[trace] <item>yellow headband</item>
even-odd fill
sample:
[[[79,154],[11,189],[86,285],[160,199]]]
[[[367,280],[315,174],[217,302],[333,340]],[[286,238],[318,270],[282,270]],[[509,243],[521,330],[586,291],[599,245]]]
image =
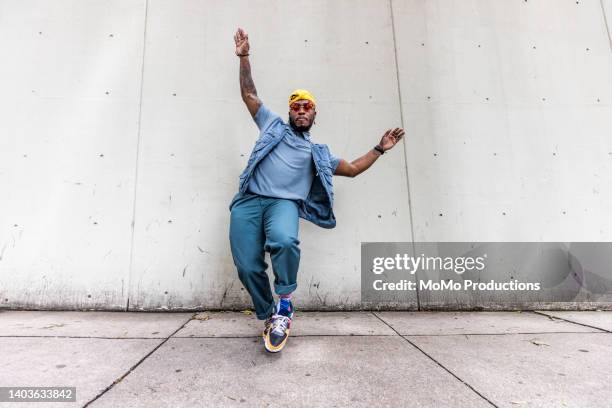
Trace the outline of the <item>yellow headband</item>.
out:
[[[290,105],[294,102],[298,100],[309,100],[314,104],[316,105],[316,102],[314,98],[310,92],[306,90],[302,89],[297,89],[292,92],[292,93],[289,98],[288,104]]]

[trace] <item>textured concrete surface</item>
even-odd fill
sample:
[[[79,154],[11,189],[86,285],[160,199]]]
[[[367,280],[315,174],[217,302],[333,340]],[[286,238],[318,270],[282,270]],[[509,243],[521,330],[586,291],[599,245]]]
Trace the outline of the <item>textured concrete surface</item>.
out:
[[[320,335],[391,335],[396,334],[393,330],[370,312],[305,312],[295,311],[295,323],[292,330],[292,335],[297,336]],[[263,321],[256,320],[253,315],[231,312],[204,312],[196,315],[195,319],[189,322],[185,327],[175,334],[175,337],[250,337],[259,335],[263,328]]]
[[[194,313],[162,313],[116,312],[28,311],[0,311],[0,336],[48,336],[130,338],[134,337],[143,338],[164,338],[170,335],[182,324],[188,321]]]
[[[499,407],[601,407],[610,405],[612,375],[610,368],[612,361],[612,338],[609,333],[541,333],[525,335],[469,336],[469,335],[431,337],[427,336],[407,337],[417,346],[464,381],[475,386],[483,396],[495,403]]]
[[[540,313],[556,318],[563,319],[568,321],[577,323],[607,331],[612,332],[612,311],[587,311],[583,312],[563,311],[540,311]]]
[[[376,312],[376,314],[402,335],[435,335],[458,334],[494,334],[544,332],[598,332],[599,330],[573,324],[560,320],[555,320],[530,312]]]
[[[334,312],[324,313],[296,312],[293,335],[282,354],[269,354],[264,351],[260,336],[260,322],[251,314],[203,311],[186,323],[188,316],[158,313],[54,312],[26,312],[7,311],[0,314],[0,325],[22,323],[25,330],[5,331],[0,338],[0,386],[76,386],[78,401],[61,406],[128,407],[175,406],[188,407],[214,406],[329,407],[359,406],[472,407],[603,407],[612,399],[610,365],[612,361],[612,334],[535,313],[356,313]],[[64,330],[64,335],[41,336],[35,329],[41,325],[63,324],[53,330]],[[160,331],[150,338],[122,338],[122,329],[134,327],[128,334],[140,335]],[[56,404],[22,403],[20,407],[48,407]],[[607,314],[597,314],[598,319],[607,319]],[[582,319],[577,312],[572,319]],[[594,319],[586,313],[584,319]]]
[[[121,377],[158,345],[161,340],[151,339],[121,339],[38,337],[2,337],[0,341],[0,386],[7,387],[76,387],[76,403],[61,403],[60,406],[82,406],[94,397],[105,390],[113,381]],[[34,407],[57,406],[59,403],[27,403],[9,404],[0,402],[0,406]]]
[[[77,0],[63,0],[53,5],[43,0],[28,0],[22,3],[1,2],[0,47],[7,52],[5,62],[0,67],[0,81],[5,92],[0,99],[0,110],[4,112],[0,130],[4,136],[0,153],[0,184],[12,192],[0,205],[0,304],[25,308],[103,308],[107,310],[124,310],[128,300],[129,272],[135,184],[135,159],[137,155],[138,125],[142,57],[144,52],[145,0],[111,0],[86,4]]]
[[[83,2],[78,0],[1,1],[0,46],[2,50],[0,112],[0,185],[9,193],[0,202],[0,307],[17,308],[183,311],[250,307],[250,299],[238,280],[227,241],[230,202],[258,132],[239,96],[238,67],[232,37],[238,25],[249,31],[253,77],[261,100],[283,117],[287,116],[286,96],[297,87],[309,88],[318,99],[317,123],[311,133],[315,141],[328,144],[335,155],[351,161],[371,149],[388,127],[405,126],[405,140],[356,179],[334,177],[336,229],[328,231],[302,221],[300,233],[302,254],[297,293],[303,306],[319,310],[360,309],[359,243],[367,241],[612,241],[612,121],[612,56],[607,26],[612,8],[610,0],[539,1],[465,0],[315,0],[299,5],[280,0],[112,0]],[[526,269],[517,276],[543,280],[549,295],[573,308],[576,302],[611,302],[612,285],[609,270],[585,270],[584,276],[537,276],[537,269]],[[499,307],[498,294],[423,292],[418,297],[421,307]],[[516,307],[539,300],[507,297],[501,303],[516,302]],[[415,308],[417,295],[409,292]]]
[[[330,337],[294,338],[281,355],[267,355],[258,339],[171,339],[131,375],[93,404],[94,407],[115,407],[119,405],[129,407],[153,405],[160,402],[167,406],[188,406],[199,402],[209,406],[239,405],[250,406],[292,406],[307,407],[437,406],[484,407],[488,404],[400,337],[365,336],[361,337],[334,336]]]

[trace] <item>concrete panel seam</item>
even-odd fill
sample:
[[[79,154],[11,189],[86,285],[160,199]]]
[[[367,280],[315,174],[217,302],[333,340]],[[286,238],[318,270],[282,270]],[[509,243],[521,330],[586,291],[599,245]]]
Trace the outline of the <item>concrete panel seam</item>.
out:
[[[137,134],[137,139],[135,163],[134,190],[133,197],[133,207],[131,228],[130,249],[130,255],[128,273],[127,298],[126,307],[125,311],[129,311],[129,304],[131,288],[132,273],[134,253],[135,222],[138,179],[138,173],[140,150],[141,127],[143,94],[144,84],[144,75],[146,51],[146,44],[148,12],[148,0],[145,0],[145,7],[144,19],[143,42],[142,59],[141,68],[141,77],[138,113]]]
[[[400,337],[415,348],[441,368],[452,376],[466,386],[480,397],[486,401],[492,406],[498,408],[498,406],[478,391],[472,386],[468,383],[455,374],[449,369],[435,359],[418,346],[403,335],[402,335],[390,325],[375,313],[373,311],[372,314],[384,323]]]
[[[107,392],[111,390],[116,384],[120,382],[139,366],[143,362],[150,356],[155,352],[169,340],[175,334],[184,328],[190,321],[194,319],[197,314],[197,312],[190,317],[179,327],[173,332],[167,336],[167,337],[144,356],[125,373],[115,380],[112,383],[99,393],[92,399],[86,403],[83,407],[87,407],[88,406]]]
[[[477,336],[494,336],[498,337],[505,336],[532,335],[567,334],[594,335],[608,335],[611,333],[600,330],[598,331],[547,331],[525,332],[489,333],[464,333],[442,334],[438,333],[418,334],[404,334],[399,336],[418,337],[454,337]],[[352,333],[344,334],[294,334],[292,331],[291,338],[298,338],[321,337],[398,337],[397,332],[393,334],[356,334]],[[254,335],[227,335],[223,336],[209,335],[195,336],[197,335],[190,335],[188,336],[174,336],[173,339],[258,339],[262,336]],[[132,337],[121,338],[99,337],[103,339],[160,339],[160,337],[146,337],[140,338]],[[75,336],[0,336],[1,337],[68,337],[72,338]],[[98,338],[96,337],[81,337],[84,338]]]
[[[608,38],[611,51],[612,51],[612,37],[611,37],[608,23],[604,5],[603,4],[603,0],[600,0],[600,4],[602,11],[602,13],[606,30]]]
[[[389,0],[389,5],[390,13],[394,55],[396,78],[400,116],[401,127],[404,128],[404,118],[402,102],[402,97],[399,72],[399,65],[397,51],[396,30],[394,21],[393,0]],[[404,159],[408,200],[408,207],[410,227],[411,239],[414,254],[415,252],[414,241],[415,243],[414,234],[414,228],[412,208],[412,203],[408,167],[408,159],[406,151],[406,138],[404,138],[402,142],[403,144],[402,148]],[[417,310],[421,311],[419,292],[418,287],[416,291]]]
[[[0,338],[54,338],[58,339],[62,338],[71,339],[97,339],[120,340],[142,340],[161,339],[165,339],[165,337],[119,337],[97,336],[83,336],[61,335],[0,335]]]
[[[537,311],[533,311],[532,313],[540,315],[547,317],[551,320],[560,320],[577,325],[594,329],[599,330],[606,333],[612,333],[612,331],[607,330],[602,328],[582,323],[577,322],[563,318],[555,316],[548,315],[548,314]]]

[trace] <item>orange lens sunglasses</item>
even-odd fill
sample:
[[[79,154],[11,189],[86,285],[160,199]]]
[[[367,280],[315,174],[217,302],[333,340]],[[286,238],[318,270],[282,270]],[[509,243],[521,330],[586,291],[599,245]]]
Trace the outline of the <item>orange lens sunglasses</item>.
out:
[[[308,112],[314,108],[314,104],[311,102],[309,102],[304,104],[300,104],[296,102],[295,102],[290,105],[290,109],[294,111],[295,112],[299,112],[301,108],[304,108],[305,112]]]

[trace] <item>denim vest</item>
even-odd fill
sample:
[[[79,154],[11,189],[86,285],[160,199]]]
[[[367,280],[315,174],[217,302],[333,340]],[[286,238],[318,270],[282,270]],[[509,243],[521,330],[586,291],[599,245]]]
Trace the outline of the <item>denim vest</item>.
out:
[[[297,200],[299,216],[323,228],[335,228],[336,220],[332,209],[334,196],[332,183],[333,171],[330,156],[330,151],[327,145],[312,143],[309,136],[304,134],[311,147],[312,157],[316,170],[316,174],[306,200]],[[256,142],[250,156],[246,167],[239,178],[239,191],[233,199],[229,207],[231,211],[233,204],[240,194],[245,193],[252,174],[258,164],[283,138],[291,130],[287,127],[283,133],[264,132]]]

